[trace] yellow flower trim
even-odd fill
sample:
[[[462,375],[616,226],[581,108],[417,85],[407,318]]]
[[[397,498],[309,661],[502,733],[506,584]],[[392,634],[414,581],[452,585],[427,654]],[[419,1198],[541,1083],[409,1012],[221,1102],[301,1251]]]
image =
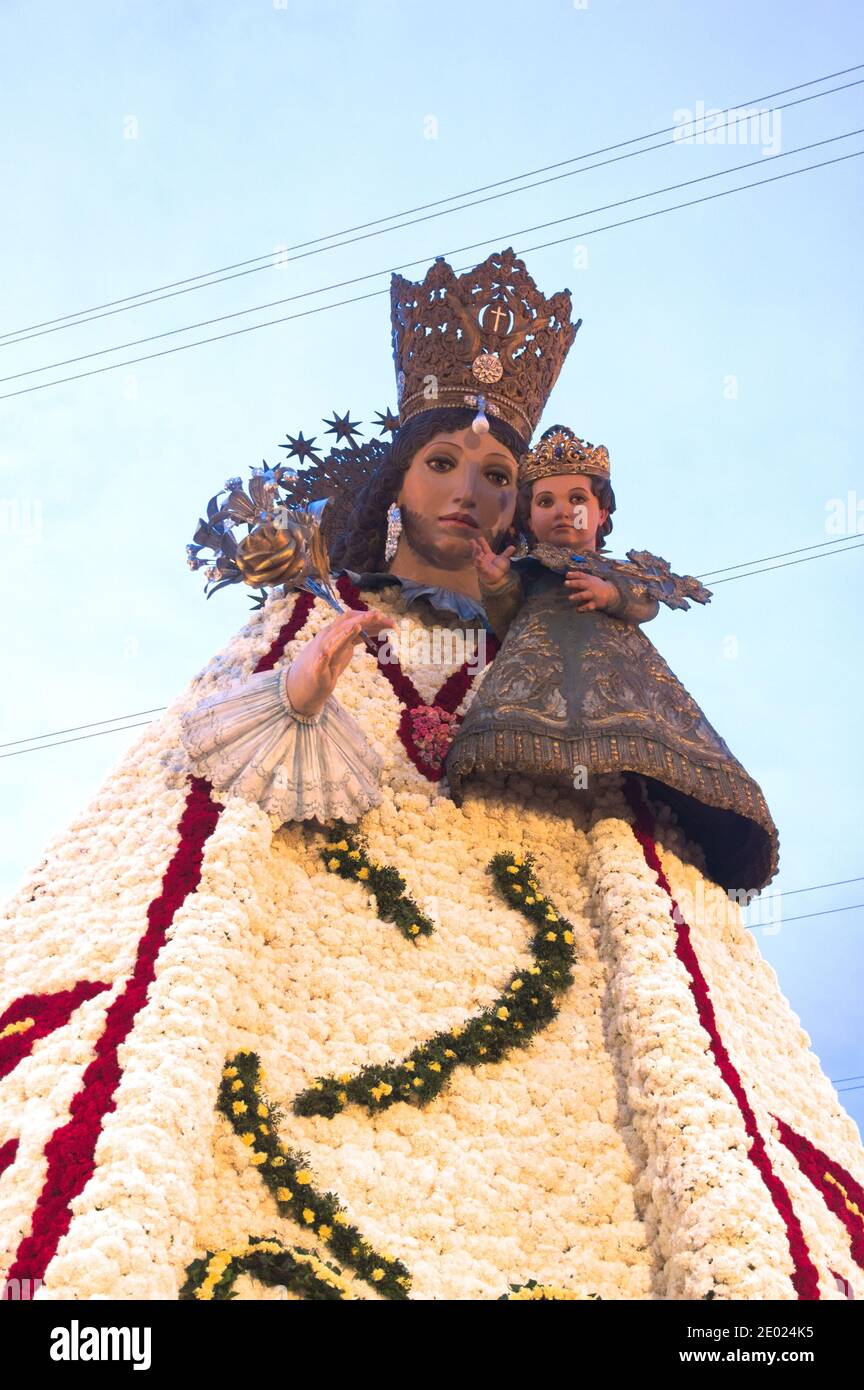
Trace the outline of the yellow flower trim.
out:
[[[856,1203],[850,1199],[844,1185],[829,1172],[826,1172],[823,1176],[825,1180],[830,1182],[837,1186],[843,1197],[847,1209],[860,1218],[862,1217],[862,1212]]]
[[[0,1033],[0,1039],[22,1033],[27,1031],[34,1026],[35,1020],[29,1017],[17,1022],[8,1024]]]
[[[193,1295],[196,1299],[202,1301],[212,1301],[214,1290],[231,1264],[261,1253],[286,1254],[296,1263],[307,1265],[321,1281],[343,1293],[346,1298],[353,1299],[353,1294],[347,1281],[321,1261],[314,1253],[294,1247],[287,1247],[278,1241],[250,1241],[214,1253],[208,1262],[206,1277]]]
[[[363,1279],[371,1282],[371,1272],[383,1258],[352,1226],[348,1217],[340,1210],[334,1193],[321,1194],[314,1186],[314,1173],[307,1167],[295,1168],[295,1164],[303,1162],[303,1155],[281,1152],[275,1123],[282,1113],[261,1097],[258,1083],[262,1073],[258,1057],[247,1051],[252,1063],[245,1068],[224,1067],[218,1107],[233,1123],[235,1131],[247,1147],[257,1146],[249,1156],[250,1165],[261,1168],[269,1164],[270,1174],[262,1174],[273,1198],[280,1204],[292,1204],[294,1217],[312,1228],[318,1222],[316,1234],[329,1245],[338,1259],[346,1259],[345,1238],[335,1232],[337,1226],[348,1233],[348,1243],[352,1238],[358,1243],[350,1248],[361,1256],[355,1272]],[[231,1100],[231,1069],[242,1075],[244,1085],[256,1096],[255,1108],[259,1117],[266,1116],[271,1122],[258,1125],[259,1134],[240,1132],[241,1117],[236,1114],[237,1107],[246,1103]],[[410,1273],[398,1262],[387,1277],[387,1284],[381,1290],[385,1297],[401,1299],[410,1283]],[[208,1275],[216,1271],[216,1279],[204,1280],[204,1294],[195,1293],[196,1297],[206,1296],[220,1277],[218,1264],[209,1268]],[[279,1184],[274,1172],[291,1164],[285,1176],[289,1180]],[[297,1188],[305,1188],[308,1205],[304,1206]],[[293,1256],[296,1252],[279,1244],[275,1248]],[[400,1274],[408,1282],[396,1283]],[[254,1248],[262,1248],[260,1241]]]

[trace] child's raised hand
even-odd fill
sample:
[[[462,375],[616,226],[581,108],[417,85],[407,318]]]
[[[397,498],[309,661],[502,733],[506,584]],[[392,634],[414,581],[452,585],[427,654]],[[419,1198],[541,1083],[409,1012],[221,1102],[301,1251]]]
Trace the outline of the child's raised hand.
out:
[[[496,586],[506,577],[510,568],[510,558],[515,552],[517,546],[511,545],[498,554],[493,552],[485,537],[471,538],[475,567],[479,577],[490,587]]]
[[[619,597],[618,590],[612,583],[597,576],[589,574],[583,571],[569,570],[565,579],[569,600],[576,605],[577,611],[603,610],[616,605]]]

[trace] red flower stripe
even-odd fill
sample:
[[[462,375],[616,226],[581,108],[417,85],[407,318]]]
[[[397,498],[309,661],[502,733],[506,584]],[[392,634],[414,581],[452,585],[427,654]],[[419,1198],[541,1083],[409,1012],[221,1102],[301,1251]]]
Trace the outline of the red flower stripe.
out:
[[[864,1269],[864,1189],[848,1170],[777,1116],[772,1116],[778,1124],[781,1140],[796,1158],[801,1169],[822,1196],[826,1204],[844,1225],[849,1235],[852,1258]]]
[[[205,844],[215,828],[223,805],[210,799],[210,785],[206,780],[193,777],[179,827],[179,844],[163,876],[161,891],[148,908],[148,926],[139,943],[135,967],[125,987],[108,1008],[103,1032],[97,1044],[95,1060],[85,1070],[81,1087],[71,1103],[69,1121],[55,1131],[45,1148],[48,1165],[45,1181],[33,1215],[31,1234],[20,1242],[8,1279],[41,1279],[71,1221],[70,1204],[93,1175],[95,1150],[105,1115],[115,1107],[114,1095],[121,1076],[117,1051],[130,1032],[137,1014],[146,1001],[148,988],[154,978],[156,958],[177,910],[198,887]]]
[[[7,1279],[41,1279],[71,1221],[70,1204],[93,1175],[95,1149],[105,1116],[114,1106],[114,1097],[121,1075],[117,1051],[131,1030],[154,977],[156,959],[176,912],[199,885],[204,848],[217,823],[224,805],[211,800],[212,785],[205,779],[192,777],[179,827],[179,843],[163,877],[160,892],[148,908],[148,926],[139,943],[135,967],[123,990],[108,1009],[103,1033],[96,1046],[96,1057],[84,1073],[81,1088],[72,1101],[69,1122],[55,1131],[45,1148],[49,1170],[33,1215],[31,1234],[21,1241]],[[257,661],[255,672],[273,669],[287,645],[305,625],[314,602],[312,594],[301,592],[297,597],[289,621],[283,625],[267,652]],[[4,1016],[4,1023],[37,1016],[36,1005],[41,996],[32,996],[26,1001],[16,1001]],[[67,1013],[85,998],[107,986],[83,982],[68,994],[80,994]],[[59,1003],[53,1012],[43,1002],[37,1023],[45,1010],[59,1027]],[[38,1037],[35,1026],[26,1033],[10,1037]],[[12,1143],[17,1150],[17,1139],[0,1149],[4,1156]]]
[[[379,658],[378,665],[381,672],[389,682],[396,696],[404,707],[398,728],[398,735],[411,761],[427,779],[436,782],[444,776],[444,766],[432,767],[423,758],[413,738],[413,729],[410,711],[426,703],[397,660],[392,660],[382,663]],[[453,714],[464,698],[474,679],[474,673],[469,673],[467,660],[449,676],[434,697],[432,703]],[[344,601],[355,611],[369,611],[369,606],[361,598],[359,592],[344,573],[337,580],[337,589]],[[496,655],[500,645],[493,633],[487,633],[487,644],[491,650],[491,660]]]
[[[281,657],[288,642],[294,639],[305,624],[311,611],[314,601],[313,595],[302,590],[297,596],[291,617],[287,623],[283,625],[267,652],[261,657],[254,669],[254,673],[271,670]]]
[[[9,1074],[18,1063],[31,1052],[35,1042],[66,1023],[74,1010],[82,1003],[108,988],[108,983],[81,981],[71,989],[43,995],[25,995],[14,1001],[0,1016],[0,1036],[7,1026],[33,1019],[32,1026],[21,1032],[16,1032],[0,1038],[0,1078]]]
[[[17,1138],[12,1138],[4,1143],[0,1148],[0,1176],[11,1166],[15,1159],[17,1152],[19,1142]]]
[[[624,778],[625,793],[634,815],[633,831],[642,848],[646,864],[656,872],[658,884],[670,898],[670,914],[676,924],[676,954],[688,971],[700,1022],[708,1035],[716,1065],[738,1104],[751,1143],[748,1155],[756,1167],[785,1226],[794,1269],[792,1283],[800,1299],[816,1300],[820,1298],[817,1270],[812,1260],[798,1219],[785,1186],[774,1172],[744,1087],[720,1036],[709,990],[691,941],[690,930],[672,894],[671,887],[664,873],[653,837],[653,818],[643,798],[638,779],[631,774]]]

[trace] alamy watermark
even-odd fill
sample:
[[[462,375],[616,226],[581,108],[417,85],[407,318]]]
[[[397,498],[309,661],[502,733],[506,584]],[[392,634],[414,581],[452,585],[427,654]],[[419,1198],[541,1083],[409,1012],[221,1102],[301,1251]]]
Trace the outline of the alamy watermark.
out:
[[[698,101],[694,110],[682,107],[673,112],[674,130],[672,136],[673,142],[680,144],[708,144],[747,145],[760,147],[763,155],[776,155],[781,149],[781,113],[777,110],[737,108],[706,108],[704,101]]]
[[[7,1278],[2,1285],[2,1301],[31,1301],[43,1284],[43,1280],[39,1278]]]
[[[468,674],[475,676],[486,667],[486,631],[482,628],[452,629],[436,626],[430,629],[416,627],[404,617],[395,628],[382,629],[377,661],[382,665],[408,663],[412,666],[440,667],[454,669],[465,663]]]
[[[51,1330],[50,1360],[55,1361],[118,1361],[131,1362],[134,1370],[148,1370],[151,1365],[151,1327],[81,1326],[76,1318],[67,1326],[56,1326]]]
[[[716,888],[709,884],[712,901],[708,904],[706,886],[699,880],[696,892],[682,891],[675,899],[675,904],[671,914],[677,925],[698,926],[710,921],[712,926],[723,928],[742,924],[750,930],[761,929],[766,936],[780,934],[782,922],[782,893],[776,893],[760,898],[759,890],[743,888],[728,888],[725,899],[715,899]]]
[[[826,503],[825,531],[829,536],[842,536],[864,534],[864,497],[859,497],[856,491],[848,489],[846,498],[831,498]]]
[[[42,540],[42,524],[43,520],[42,499],[38,497],[34,498],[0,497],[0,536],[19,538],[29,545]]]

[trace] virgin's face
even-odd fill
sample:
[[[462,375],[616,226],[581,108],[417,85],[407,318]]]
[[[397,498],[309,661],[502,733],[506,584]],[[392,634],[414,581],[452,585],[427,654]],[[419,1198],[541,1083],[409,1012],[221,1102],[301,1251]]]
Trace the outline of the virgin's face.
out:
[[[597,528],[608,518],[608,510],[601,507],[592,490],[590,476],[578,474],[561,474],[539,480],[534,483],[531,500],[530,526],[538,541],[565,546],[595,549]]]
[[[482,534],[493,549],[514,518],[517,492],[517,459],[490,433],[478,435],[469,428],[454,433],[440,433],[418,450],[403,477],[398,497],[404,538],[410,549],[425,560],[444,569],[461,569],[473,564],[472,539]]]

